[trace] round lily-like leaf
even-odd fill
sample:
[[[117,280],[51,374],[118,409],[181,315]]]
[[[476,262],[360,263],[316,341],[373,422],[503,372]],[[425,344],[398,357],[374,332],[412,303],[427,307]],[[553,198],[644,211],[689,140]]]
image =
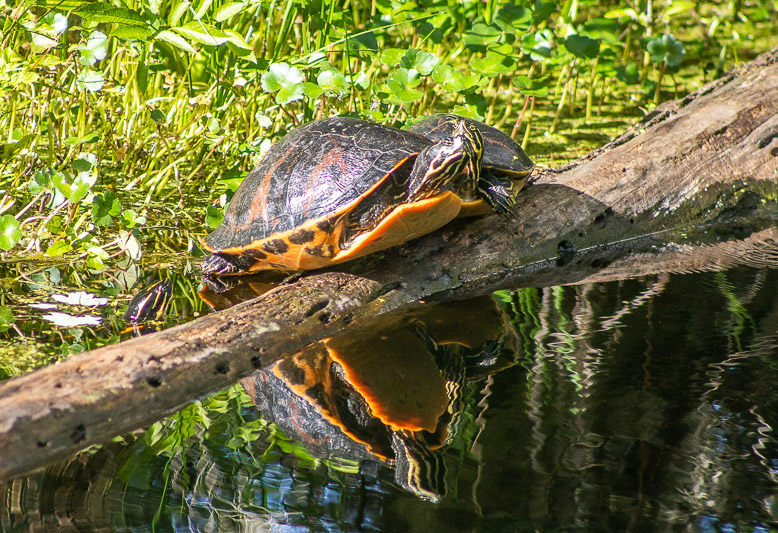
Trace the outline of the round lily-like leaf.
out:
[[[624,66],[620,66],[616,68],[616,77],[625,84],[632,85],[639,83],[640,79],[640,73],[637,65],[633,63]]]
[[[16,244],[22,237],[21,225],[12,215],[3,215],[0,219],[0,249],[9,250],[15,246]]]
[[[485,49],[486,45],[498,41],[502,35],[502,32],[500,28],[494,25],[488,25],[479,21],[479,23],[475,23],[469,31],[465,33],[464,40],[464,44],[469,48],[476,51],[481,51]]]
[[[205,221],[207,226],[213,229],[217,228],[223,220],[224,215],[222,211],[213,205],[209,205],[206,209],[206,214]]]
[[[498,12],[494,21],[505,33],[513,34],[526,32],[530,28],[532,20],[532,11],[525,7],[511,3],[507,3]]]
[[[304,93],[303,74],[297,67],[293,67],[284,62],[281,63],[275,63],[270,65],[268,71],[263,74],[261,78],[261,87],[267,92],[272,93],[276,93],[276,103],[283,105],[302,98]]]
[[[349,88],[348,83],[344,75],[340,71],[328,69],[329,70],[324,70],[317,75],[317,85],[326,93],[334,95],[341,96],[348,93]]]
[[[594,59],[599,53],[600,45],[600,41],[589,37],[574,34],[567,37],[564,41],[565,48],[578,58],[585,59]]]
[[[530,54],[532,61],[542,61],[551,58],[553,46],[552,42],[553,38],[553,33],[548,29],[536,32],[525,34],[521,37],[520,46],[523,51]]]
[[[678,39],[671,34],[664,34],[651,40],[647,45],[647,49],[649,53],[651,61],[658,64],[665,63],[670,67],[678,66],[682,61],[685,56],[685,47]]]
[[[424,51],[413,49],[409,49],[403,55],[400,62],[400,66],[407,69],[414,69],[422,75],[425,76],[430,75],[434,68],[439,62],[439,58],[434,54]]]
[[[496,76],[508,72],[513,66],[513,60],[506,56],[494,53],[490,51],[482,58],[475,58],[470,62],[473,69],[485,76]]]
[[[453,68],[451,65],[439,64],[432,70],[432,78],[444,91],[451,92],[458,92],[466,88],[463,75],[460,71]]]
[[[514,86],[518,88],[520,92],[526,96],[537,96],[542,97],[548,95],[548,86],[545,84],[546,78],[531,79],[524,75],[518,75],[513,80]]]
[[[81,90],[85,89],[91,92],[98,92],[103,88],[105,80],[102,73],[88,69],[84,69],[79,75],[77,79],[77,87]]]
[[[87,42],[78,47],[81,56],[79,61],[82,65],[89,66],[93,65],[106,57],[109,41],[106,35],[99,31],[93,31],[89,36]]]
[[[405,50],[397,48],[385,48],[381,53],[380,58],[380,62],[388,66],[394,66],[399,64],[403,57]]]

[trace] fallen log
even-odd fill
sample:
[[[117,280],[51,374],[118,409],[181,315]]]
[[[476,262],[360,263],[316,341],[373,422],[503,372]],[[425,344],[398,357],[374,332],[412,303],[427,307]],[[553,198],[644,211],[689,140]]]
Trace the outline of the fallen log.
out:
[[[315,273],[274,289],[259,298],[171,329],[71,357],[63,363],[0,383],[0,479],[8,479],[150,423],[279,359],[323,338],[334,336],[416,300],[463,298],[505,288],[567,284],[676,269],[686,255],[698,270],[708,263],[695,264],[695,250],[704,250],[716,268],[723,267],[715,247],[694,246],[697,240],[740,223],[742,237],[754,235],[760,246],[773,250],[774,236],[768,229],[774,223],[778,146],[778,51],[773,51],[677,102],[663,105],[633,130],[574,165],[545,173],[520,196],[517,221],[488,216],[477,220],[459,220],[428,236],[330,271]],[[666,245],[670,242],[684,242],[686,249]]]

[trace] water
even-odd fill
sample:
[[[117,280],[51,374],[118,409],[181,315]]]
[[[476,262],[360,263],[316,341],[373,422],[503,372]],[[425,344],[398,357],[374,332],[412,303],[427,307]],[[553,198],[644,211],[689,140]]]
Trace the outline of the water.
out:
[[[458,383],[463,387],[451,397],[417,395],[402,379],[394,379],[404,401],[419,398],[416,409],[428,415],[427,402],[435,404],[442,421],[436,442],[430,431],[425,437],[431,456],[442,460],[445,483],[439,487],[440,503],[432,503],[403,484],[378,450],[324,449],[312,445],[314,406],[281,385],[264,389],[265,406],[301,407],[284,420],[279,411],[261,413],[241,386],[230,388],[140,432],[83,452],[73,459],[0,486],[0,531],[116,530],[121,531],[549,531],[771,531],[778,526],[778,303],[778,269],[739,267],[720,272],[661,274],[613,282],[500,292],[490,297],[389,319],[388,341],[358,353],[380,354],[391,344],[420,355],[419,375],[443,361],[444,372],[428,383]],[[364,391],[372,376],[417,374],[387,355],[360,367],[333,345],[341,364]],[[278,429],[284,426],[303,428],[293,440]],[[372,398],[373,405],[388,405],[391,392]],[[285,376],[266,368],[266,376]]]

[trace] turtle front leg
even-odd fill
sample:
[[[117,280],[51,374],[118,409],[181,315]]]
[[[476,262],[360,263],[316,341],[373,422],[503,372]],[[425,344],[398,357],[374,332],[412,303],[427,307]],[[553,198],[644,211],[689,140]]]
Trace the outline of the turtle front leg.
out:
[[[514,180],[502,175],[497,175],[486,169],[482,169],[478,184],[477,194],[496,212],[501,215],[513,218],[517,217],[516,204],[516,197],[518,193],[523,187],[526,182],[526,178]]]

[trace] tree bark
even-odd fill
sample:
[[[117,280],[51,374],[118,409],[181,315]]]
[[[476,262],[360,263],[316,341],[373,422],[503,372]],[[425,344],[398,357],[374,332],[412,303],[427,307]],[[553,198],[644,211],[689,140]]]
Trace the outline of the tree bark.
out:
[[[378,319],[387,312],[419,300],[442,300],[474,296],[505,288],[567,284],[681,269],[722,268],[743,258],[743,250],[775,250],[775,188],[778,169],[778,51],[773,51],[682,100],[663,105],[630,132],[575,164],[545,173],[520,195],[517,220],[493,216],[455,221],[440,230],[402,246],[284,284],[253,300],[177,327],[71,357],[63,363],[0,383],[0,479],[7,479],[74,453],[87,446],[142,427],[305,346]],[[726,231],[738,224],[745,242],[695,247],[695,237]],[[684,248],[666,245],[684,237]]]

